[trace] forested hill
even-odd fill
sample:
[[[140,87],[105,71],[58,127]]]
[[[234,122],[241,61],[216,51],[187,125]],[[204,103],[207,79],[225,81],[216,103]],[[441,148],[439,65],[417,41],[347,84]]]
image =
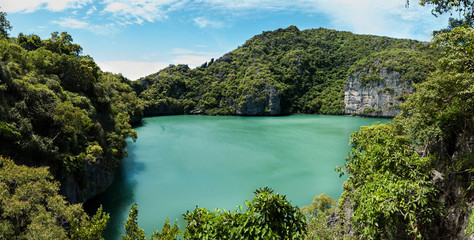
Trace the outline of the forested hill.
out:
[[[141,118],[142,110],[139,100],[125,79],[119,75],[103,73],[90,56],[81,55],[82,47],[73,43],[71,35],[64,33],[53,33],[51,38],[43,40],[36,35],[20,35],[16,38],[7,38],[0,35],[0,156],[12,158],[16,163],[32,166],[49,166],[52,172],[61,183],[63,195],[73,202],[82,202],[100,192],[111,184],[114,170],[124,155],[125,139],[128,136],[136,137],[136,133],[129,124],[130,120]]]
[[[358,105],[371,106],[379,100],[394,108],[401,102],[402,113],[391,123],[362,128],[351,136],[351,151],[339,173],[349,175],[336,210],[335,201],[320,196],[304,211],[305,217],[284,198],[267,188],[257,190],[246,211],[209,211],[198,208],[184,216],[187,223],[184,239],[223,239],[233,235],[237,239],[301,239],[305,236],[310,239],[466,239],[474,233],[474,91],[474,29],[461,27],[438,35],[434,42],[436,49],[417,41],[354,34],[324,29],[300,31],[295,27],[263,33],[247,41],[244,45],[214,61],[210,61],[195,69],[183,65],[171,66],[155,74],[133,82],[119,75],[102,72],[91,57],[82,55],[80,48],[67,33],[53,33],[50,39],[42,39],[35,35],[8,36],[9,23],[0,11],[0,239],[101,239],[108,217],[100,208],[94,218],[85,214],[80,205],[69,205],[63,196],[74,202],[81,202],[102,191],[112,182],[115,168],[125,154],[125,137],[138,137],[129,123],[138,121],[145,115],[201,113],[206,114],[266,115],[296,113],[341,114],[349,110],[345,104],[345,96],[358,96],[369,100]],[[137,207],[133,206],[126,224],[126,236],[145,236],[137,227]],[[175,236],[180,232],[169,224],[162,229]],[[365,114],[384,112],[385,108],[364,110]],[[360,111],[353,98],[349,103]],[[415,93],[408,95],[417,82]]]
[[[133,82],[132,86],[146,104],[145,115],[181,114],[198,113],[202,114],[245,115],[275,115],[295,113],[343,114],[345,109],[344,98],[344,87],[347,83],[349,76],[353,76],[365,87],[375,87],[380,95],[391,95],[385,104],[398,109],[398,104],[405,94],[411,91],[411,85],[424,80],[433,67],[437,53],[427,43],[411,40],[365,35],[360,35],[321,28],[301,31],[295,25],[288,28],[265,32],[250,39],[243,45],[216,60],[212,60],[192,70],[185,65],[171,65],[159,72]],[[396,90],[384,83],[390,80],[396,81]],[[397,79],[389,79],[394,73]],[[373,103],[372,108],[378,108]]]

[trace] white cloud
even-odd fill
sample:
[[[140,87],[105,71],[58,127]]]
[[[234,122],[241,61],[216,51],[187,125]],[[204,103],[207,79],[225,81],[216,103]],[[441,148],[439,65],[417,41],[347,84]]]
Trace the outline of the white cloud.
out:
[[[152,22],[158,21],[167,18],[167,13],[176,7],[182,5],[182,0],[118,0],[104,0],[105,7],[104,12],[111,13],[117,17],[125,19],[124,23],[131,23],[127,20],[131,20],[136,23],[141,24],[145,21]]]
[[[290,1],[286,0],[197,0],[194,2],[201,4],[207,5],[207,7],[220,10],[224,9],[236,11],[245,10],[257,10],[255,11],[270,10],[299,11],[303,10],[308,11],[314,10],[319,2],[319,0],[294,0]]]
[[[110,24],[96,25],[88,25],[90,26],[86,29],[91,32],[92,32],[97,35],[105,36],[113,34],[119,31],[119,28],[113,23],[108,23]]]
[[[167,64],[160,62],[149,62],[127,61],[108,61],[104,62],[97,62],[100,68],[104,71],[115,73],[120,73],[124,76],[132,80],[135,80],[141,77],[145,77],[146,76],[157,72],[167,66]]]
[[[169,54],[175,57],[171,60],[173,64],[185,64],[192,68],[199,66],[200,66],[204,63],[209,61],[216,56],[221,56],[222,54],[214,52],[212,52],[196,51],[187,49],[179,48],[174,48]]]
[[[430,9],[413,3],[409,8],[405,8],[405,1],[395,0],[387,0],[383,1],[377,0],[360,0],[356,1],[350,0],[318,0],[318,11],[328,16],[333,27],[339,30],[347,30],[363,34],[372,34],[403,38],[415,38],[425,40],[429,40],[430,36],[422,33],[441,28],[447,23],[447,19],[437,19],[431,15]]]
[[[205,17],[198,17],[193,19],[194,23],[200,27],[200,28],[204,28],[208,26],[211,27],[215,28],[219,28],[223,27],[223,23],[218,21],[214,21],[210,20]]]
[[[204,63],[209,61],[216,56],[219,56],[219,54],[213,52],[209,52],[195,51],[187,49],[179,48],[175,48],[170,51],[167,55],[171,60],[166,62],[142,61],[96,61],[102,70],[115,73],[122,73],[126,77],[133,80],[155,73],[171,64],[185,64],[192,68],[200,66]]]
[[[258,12],[267,11],[276,13],[281,12],[289,12],[305,14],[321,14],[328,18],[331,22],[329,27],[341,30],[348,30],[356,33],[384,35],[403,38],[414,38],[426,40],[430,39],[430,34],[423,34],[446,26],[448,16],[444,16],[438,19],[431,15],[431,9],[428,7],[421,7],[414,0],[408,9],[405,5],[406,1],[402,0],[294,0],[290,1],[284,0],[196,0],[193,4],[201,4],[200,8],[210,9],[226,13],[228,15],[236,17],[240,17],[245,14],[258,14]],[[206,18],[193,20],[198,26],[203,27],[207,26]]]
[[[79,29],[84,29],[88,27],[88,23],[86,22],[85,22],[70,18],[65,18],[60,21],[52,21],[52,22],[57,24],[62,27],[68,28]]]
[[[71,8],[80,8],[86,5],[92,1],[90,0],[2,0],[1,6],[1,10],[8,13],[19,12],[33,12],[39,9],[47,9],[53,11],[60,11]]]
[[[393,37],[414,38],[427,40],[431,37],[425,33],[446,26],[448,16],[438,19],[431,15],[430,7],[421,7],[414,1],[407,10],[404,0],[264,0],[102,0],[98,1],[86,0],[2,0],[2,11],[13,12],[30,12],[40,9],[48,9],[52,11],[59,11],[67,9],[89,7],[84,12],[83,20],[93,14],[100,15],[107,20],[102,22],[102,28],[113,26],[117,28],[121,26],[151,22],[161,21],[168,18],[174,12],[184,13],[179,16],[188,17],[191,22],[201,28],[209,27],[220,28],[242,18],[250,18],[266,13],[278,14],[283,13],[293,13],[307,15],[321,15],[329,19],[331,23],[327,27],[359,33],[385,35]],[[72,22],[74,26],[79,27],[84,26],[77,22]],[[95,28],[89,24],[89,29]],[[101,29],[96,25],[95,29]]]
[[[96,24],[91,24],[87,22],[71,18],[63,18],[59,21],[51,21],[51,22],[56,24],[63,28],[76,29],[83,29],[91,32],[97,35],[109,35],[114,33],[118,31],[118,29],[114,23],[100,25]]]
[[[86,12],[86,16],[88,16],[94,13],[97,9],[95,6],[93,6]]]

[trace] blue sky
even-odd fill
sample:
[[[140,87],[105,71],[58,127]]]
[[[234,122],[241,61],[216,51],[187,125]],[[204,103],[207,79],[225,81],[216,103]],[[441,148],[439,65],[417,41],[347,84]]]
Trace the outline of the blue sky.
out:
[[[448,15],[438,19],[431,15],[431,8],[418,6],[414,0],[409,8],[405,8],[405,0],[0,0],[0,10],[8,13],[7,17],[13,27],[10,36],[16,36],[20,33],[35,34],[47,39],[53,31],[61,32],[66,31],[73,36],[74,41],[83,47],[83,53],[93,57],[102,70],[120,73],[133,80],[154,73],[170,64],[187,64],[191,67],[198,66],[212,58],[217,58],[243,44],[248,39],[263,32],[295,25],[301,30],[321,27],[352,32],[360,34],[369,34],[429,41],[431,32],[446,26]]]

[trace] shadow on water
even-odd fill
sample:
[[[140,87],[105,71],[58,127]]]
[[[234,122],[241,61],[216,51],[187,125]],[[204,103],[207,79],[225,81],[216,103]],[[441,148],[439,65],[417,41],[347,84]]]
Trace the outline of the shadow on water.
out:
[[[124,223],[127,219],[130,208],[135,202],[135,198],[134,194],[137,183],[134,177],[135,174],[138,174],[145,169],[145,164],[141,162],[137,162],[134,152],[135,145],[133,143],[129,143],[127,149],[129,156],[123,159],[117,172],[114,181],[108,189],[104,192],[87,201],[84,205],[84,207],[87,213],[92,216],[97,210],[101,203],[104,211],[110,214],[110,219],[107,225],[107,228],[103,236],[105,240],[111,240],[120,239],[121,235],[124,231]]]
[[[131,205],[137,200],[139,207],[146,210],[139,213],[139,225],[149,234],[154,230],[159,230],[168,216],[172,224],[176,218],[180,226],[185,226],[182,216],[186,209],[192,211],[196,205],[208,208],[232,209],[253,197],[252,191],[263,186],[270,186],[283,195],[295,205],[302,206],[310,204],[315,195],[323,192],[334,198],[339,198],[344,180],[337,177],[334,168],[344,164],[344,159],[350,150],[348,144],[350,133],[365,125],[371,125],[377,119],[354,118],[342,116],[320,116],[303,115],[290,117],[270,118],[250,118],[199,116],[176,116],[144,119],[143,124],[135,128],[140,136],[136,143],[127,140],[129,157],[122,160],[114,182],[107,191],[86,203],[85,207],[89,213],[94,213],[100,203],[111,216],[104,238],[108,240],[120,240]]]

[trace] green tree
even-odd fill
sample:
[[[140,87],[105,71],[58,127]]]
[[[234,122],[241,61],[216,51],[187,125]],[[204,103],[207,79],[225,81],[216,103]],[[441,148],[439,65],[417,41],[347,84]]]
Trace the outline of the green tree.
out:
[[[315,197],[310,205],[301,208],[302,213],[306,215],[307,216],[311,216],[316,217],[321,214],[327,212],[336,205],[336,201],[329,196],[323,193]]]
[[[4,158],[0,156],[0,239],[39,239],[81,239],[100,240],[108,219],[108,214],[103,213],[101,209],[91,218],[84,212],[80,204],[75,205],[71,205],[66,202],[63,196],[58,194],[59,188],[59,184],[54,181],[47,168],[43,167],[37,168],[31,168],[24,166],[18,166],[12,160]]]
[[[341,226],[336,224],[332,224],[328,222],[331,216],[334,216],[336,210],[337,202],[329,196],[323,193],[324,194],[317,195],[309,206],[302,207],[301,209],[302,213],[306,216],[307,228],[307,239],[322,240],[342,239],[343,234]]]
[[[126,232],[122,236],[122,240],[146,240],[146,236],[144,230],[138,226],[137,217],[138,219],[138,214],[137,203],[131,206],[131,210],[129,216],[127,220],[124,224]],[[173,226],[170,226],[169,219],[167,219],[162,229],[161,233],[157,231],[154,232],[150,239],[151,240],[155,239],[156,240],[175,240],[181,232],[176,222]]]
[[[185,220],[188,224],[184,233],[184,239],[301,239],[305,237],[306,229],[304,217],[299,208],[293,206],[287,201],[285,196],[274,194],[272,189],[266,187],[255,191],[255,197],[251,202],[246,202],[247,210],[243,212],[241,210],[232,212],[226,211],[221,211],[217,209],[211,212],[206,209],[196,207],[195,210],[184,215]]]
[[[288,28],[265,32],[250,39],[242,46],[230,52],[213,62],[194,69],[184,65],[171,65],[157,73],[150,75],[132,83],[133,88],[144,102],[145,115],[180,114],[197,113],[213,115],[262,115],[299,113],[344,114],[344,87],[349,77],[358,72],[373,70],[367,77],[367,83],[377,83],[383,80],[380,75],[381,70],[400,73],[404,84],[424,81],[433,61],[437,58],[436,49],[431,49],[425,44],[412,40],[403,40],[333,31],[321,28],[301,31],[292,25]]]
[[[87,115],[87,111],[86,111],[74,106],[71,102],[63,102],[58,104],[55,110],[53,118],[54,122],[59,126],[61,130],[53,137],[53,141],[63,132],[67,134],[82,134],[88,131],[92,127],[92,123],[91,119]]]
[[[8,30],[9,32],[12,28],[12,27],[6,17],[7,14],[4,12],[0,12],[0,37],[8,37]]]
[[[29,51],[33,51],[43,46],[43,43],[41,39],[38,35],[33,34],[28,36],[26,36],[22,33],[20,33],[17,38],[17,43],[23,48]]]
[[[456,18],[450,17],[449,19],[448,28],[444,30],[450,30],[456,27],[462,27],[460,26],[469,27],[474,27],[474,11],[473,6],[474,2],[470,0],[419,0],[419,4],[423,6],[432,6],[432,14],[437,17],[443,14],[449,13],[452,17],[453,13],[457,14],[461,18]],[[408,6],[411,0],[406,0]]]
[[[53,52],[61,54],[73,55],[80,56],[78,55],[82,52],[82,48],[81,46],[77,44],[73,44],[73,39],[71,35],[66,32],[62,32],[60,35],[58,32],[53,32],[50,38],[44,41],[44,44],[45,48]]]
[[[415,150],[412,142],[409,137],[400,131],[400,127],[392,123],[362,127],[359,132],[354,132],[351,136],[351,142],[352,148],[345,165],[345,170],[349,176],[343,187],[344,191],[339,202],[340,212],[346,206],[350,206],[353,210],[352,222],[356,232],[362,239],[419,239],[426,238],[430,233],[427,226],[439,217],[440,205],[437,199],[437,191],[431,180],[432,158],[420,158]]]
[[[137,205],[135,202],[135,204],[131,206],[131,208],[128,219],[127,220],[124,224],[125,228],[125,235],[122,235],[122,240],[145,240],[146,236],[144,230],[138,227],[138,221],[137,223],[138,213]]]
[[[0,133],[0,154],[12,158],[18,163],[26,163],[31,166],[50,166],[53,176],[62,181],[72,176],[77,184],[74,188],[81,192],[63,191],[71,194],[68,198],[74,202],[81,202],[91,197],[95,190],[106,186],[96,186],[90,182],[90,169],[99,169],[103,172],[112,172],[125,154],[125,139],[129,136],[136,139],[136,131],[132,129],[131,122],[138,123],[143,116],[143,108],[142,103],[132,89],[127,79],[110,73],[103,74],[90,56],[80,56],[80,46],[72,43],[72,37],[66,33],[54,33],[51,39],[43,40],[35,35],[20,35],[15,39],[0,38]]]
[[[181,231],[179,228],[177,224],[177,222],[175,222],[173,226],[170,225],[169,220],[170,219],[167,219],[161,231],[161,233],[155,230],[150,240],[176,240],[181,233]]]
[[[76,240],[102,240],[102,235],[104,230],[106,229],[107,223],[110,217],[107,213],[103,212],[102,206],[100,206],[95,215],[91,218],[87,215],[83,215],[82,218],[76,218],[72,219],[71,224],[71,239]]]
[[[432,73],[428,81],[416,85],[417,91],[409,97],[403,107],[403,113],[401,118],[404,122],[409,134],[415,139],[417,144],[426,147],[430,143],[443,142],[446,148],[445,153],[435,150],[439,153],[451,155],[460,148],[459,144],[465,136],[469,136],[473,133],[474,123],[474,29],[461,27],[456,28],[449,32],[441,34],[435,38],[434,45],[443,49],[443,56],[438,62],[438,67],[436,71]]]
[[[474,136],[474,64],[474,28],[458,27],[451,31],[440,34],[435,38],[434,44],[443,50],[443,57],[439,59],[437,68],[426,81],[415,86],[418,90],[409,97],[402,107],[402,115],[395,120],[402,123],[408,134],[415,142],[421,154],[433,157],[436,170],[444,177],[443,184],[447,186],[457,186],[450,188],[439,186],[443,194],[452,197],[453,201],[446,201],[444,207],[446,215],[457,209],[467,207],[474,196],[474,157],[471,137]],[[455,229],[447,229],[448,234]],[[468,212],[463,212],[463,216],[467,216]],[[456,190],[459,194],[454,193]]]

